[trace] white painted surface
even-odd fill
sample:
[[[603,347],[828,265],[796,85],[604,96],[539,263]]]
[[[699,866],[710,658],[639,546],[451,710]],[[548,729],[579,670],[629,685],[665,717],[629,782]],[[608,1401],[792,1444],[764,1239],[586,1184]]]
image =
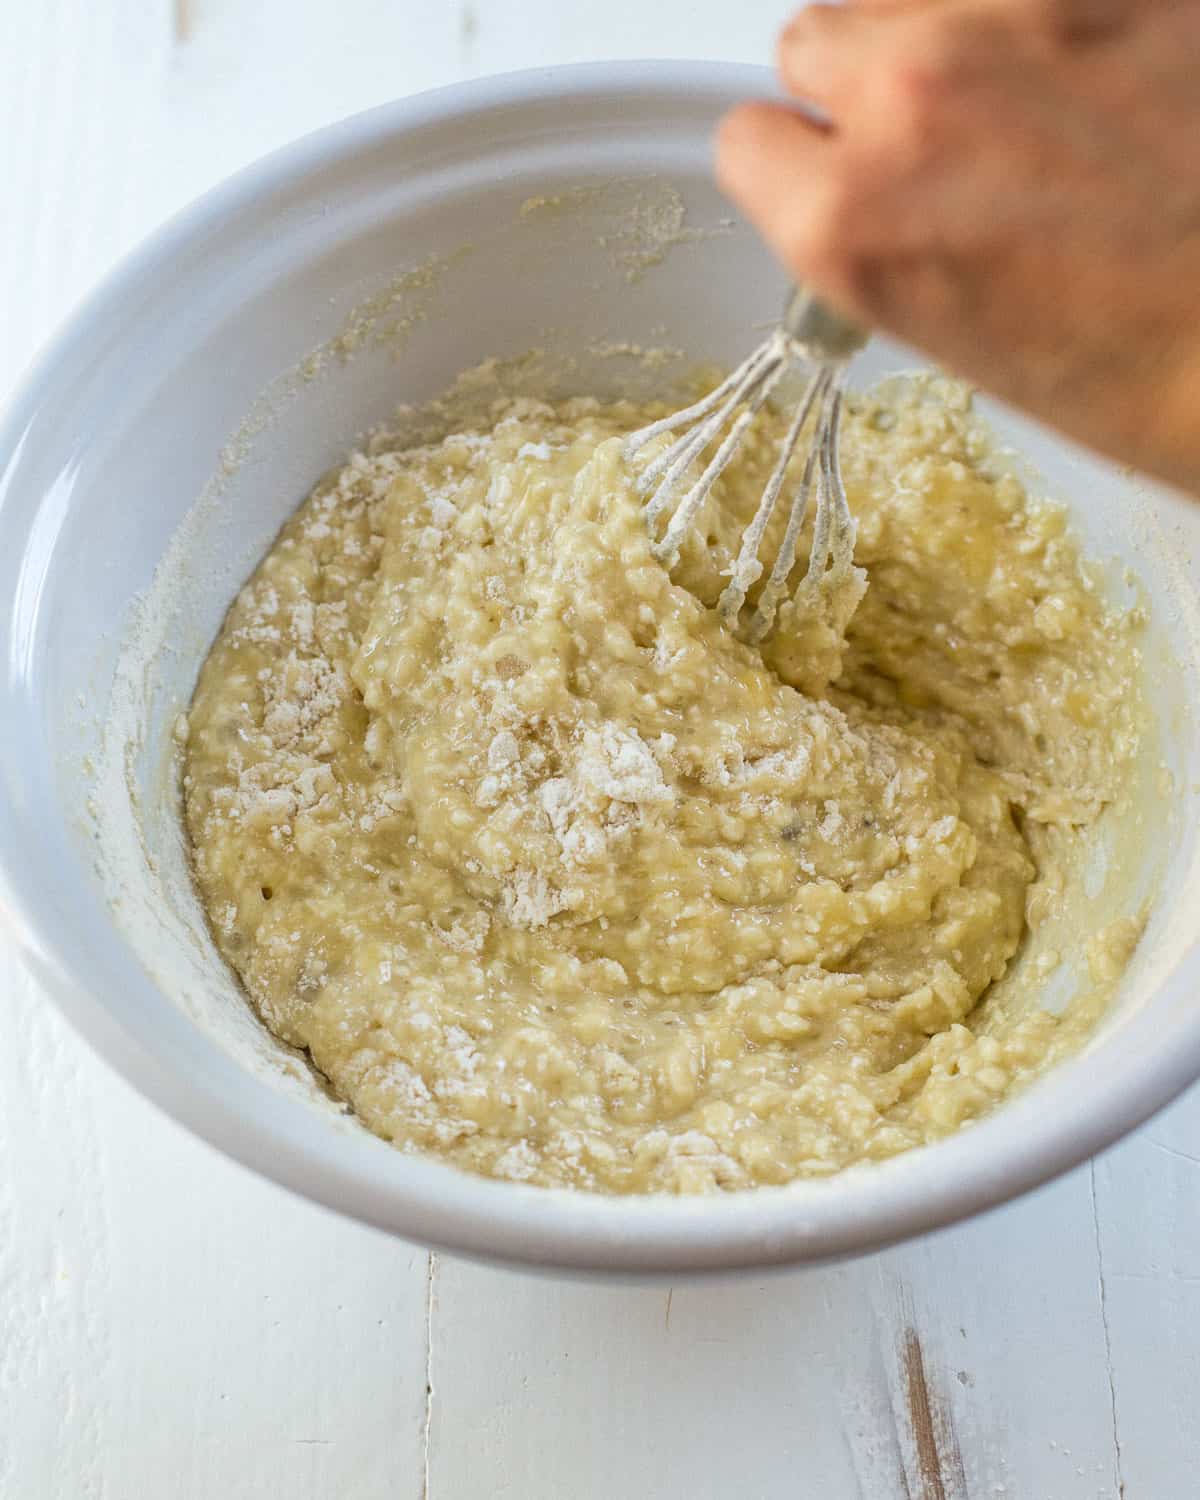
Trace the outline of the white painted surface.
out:
[[[642,1289],[550,1282],[438,1259],[340,1221],[252,1177],[183,1134],[101,1068],[24,976],[0,940],[0,1500],[214,1500],[512,1496],[516,1500],[802,1496],[804,1500],[1177,1500],[1195,1493],[1200,1427],[1200,1094],[1193,1095],[1092,1168],[987,1219],[862,1263],[776,1279]],[[8,213],[0,245],[0,388],[7,389],[36,347],[91,282],[152,224],[227,172],[300,132],[396,94],[514,66],[618,55],[766,57],[787,0],[606,0],[53,0],[0,0],[0,188]],[[942,1476],[933,1480],[914,1440],[904,1350],[908,1328],[919,1332]]]

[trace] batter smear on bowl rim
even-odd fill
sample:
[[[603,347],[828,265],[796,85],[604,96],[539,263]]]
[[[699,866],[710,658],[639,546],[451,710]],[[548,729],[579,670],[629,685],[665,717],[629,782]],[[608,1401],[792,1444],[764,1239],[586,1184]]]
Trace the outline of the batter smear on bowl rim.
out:
[[[1091,828],[1126,793],[1142,730],[1136,614],[1109,608],[1056,507],[1036,501],[998,463],[961,387],[917,379],[853,400],[845,416],[841,459],[862,572],[847,622],[788,615],[760,648],[735,639],[712,608],[772,463],[785,419],[765,413],[670,573],[654,558],[622,438],[656,413],[630,403],[503,401],[481,426],[405,452],[374,444],[316,487],[237,598],[206,661],[184,729],[184,798],[196,877],[216,941],[270,1030],[302,1049],[369,1128],[395,1143],[495,1177],[613,1192],[728,1190],[825,1174],[939,1138],[985,1111],[1086,1034],[1139,935],[1136,918],[1116,925],[1095,948],[1096,982],[1059,1015],[997,989],[1030,933],[1062,907]]]

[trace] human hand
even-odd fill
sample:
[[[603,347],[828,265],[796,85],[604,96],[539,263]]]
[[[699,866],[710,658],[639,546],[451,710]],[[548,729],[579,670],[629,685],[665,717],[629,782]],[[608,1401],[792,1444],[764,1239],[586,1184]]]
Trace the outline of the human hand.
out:
[[[718,147],[718,178],[767,238],[793,275],[863,322],[921,346],[938,360],[1088,444],[1200,495],[1200,0],[854,0],[844,5],[815,4],[797,14],[781,38],[778,66],[788,92],[825,112],[828,126],[780,104],[747,104],[722,123]]]

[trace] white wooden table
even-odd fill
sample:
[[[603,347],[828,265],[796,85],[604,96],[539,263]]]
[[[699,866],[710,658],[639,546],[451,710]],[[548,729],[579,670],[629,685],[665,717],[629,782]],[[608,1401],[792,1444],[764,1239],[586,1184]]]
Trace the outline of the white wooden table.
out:
[[[854,1265],[772,1279],[649,1289],[562,1283],[481,1269],[386,1239],[291,1198],[193,1141],[105,1071],[26,978],[0,942],[0,1500],[419,1500],[639,1500],[643,1497],[828,1500],[1183,1500],[1200,1492],[1200,1097],[1194,1094],[1094,1166],[986,1220]],[[0,0],[0,387],[7,389],[38,344],[103,270],[161,217],[245,161],[305,130],[388,97],[475,74],[545,62],[639,54],[765,59],[788,0],[415,0]]]

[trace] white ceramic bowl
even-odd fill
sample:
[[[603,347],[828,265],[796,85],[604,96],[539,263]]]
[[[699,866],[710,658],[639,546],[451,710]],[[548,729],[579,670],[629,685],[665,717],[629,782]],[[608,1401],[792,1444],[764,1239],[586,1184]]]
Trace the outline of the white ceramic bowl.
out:
[[[1157,493],[1132,502],[1127,480],[1000,411],[994,415],[1070,503],[1091,550],[1121,554],[1170,605],[1159,612],[1163,662],[1156,690],[1177,790],[1147,817],[1148,845],[1168,871],[1149,931],[1110,1020],[1088,1050],[992,1116],[944,1144],[832,1180],[707,1199],[614,1199],[484,1181],[386,1147],[320,1097],[304,1070],[264,1035],[214,957],[190,893],[164,767],[172,722],[233,591],[313,480],[398,402],[426,399],[479,359],[540,346],[576,354],[602,341],[675,344],[704,361],[738,358],[782,301],[783,280],[747,229],[733,223],[710,182],[710,130],[728,103],[770,87],[765,72],[719,65],[627,64],[536,72],[447,90],[371,112],[284,149],[208,195],[162,230],[96,293],[34,370],[0,430],[0,908],[46,989],[103,1056],[163,1109],[231,1155],[311,1198],[405,1237],[497,1259],[585,1269],[679,1272],[820,1260],[874,1248],[998,1203],[1087,1157],[1142,1120],[1200,1074],[1197,739],[1190,716],[1200,698],[1191,612],[1169,557],[1199,553],[1200,513]],[[558,385],[614,389],[646,373],[611,349],[559,370]],[[876,345],[866,375],[906,362],[903,352]],[[679,235],[677,192],[698,235]]]

